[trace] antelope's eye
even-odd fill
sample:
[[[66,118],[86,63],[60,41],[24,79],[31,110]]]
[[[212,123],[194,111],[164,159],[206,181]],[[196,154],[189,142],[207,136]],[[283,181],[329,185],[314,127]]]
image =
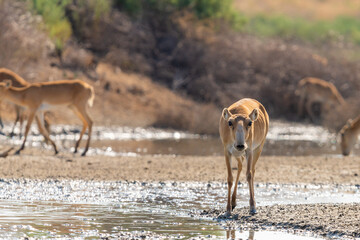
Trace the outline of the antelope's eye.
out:
[[[252,121],[251,120],[248,124],[249,128],[252,124]]]
[[[232,122],[230,120],[228,123],[229,126],[233,126]]]

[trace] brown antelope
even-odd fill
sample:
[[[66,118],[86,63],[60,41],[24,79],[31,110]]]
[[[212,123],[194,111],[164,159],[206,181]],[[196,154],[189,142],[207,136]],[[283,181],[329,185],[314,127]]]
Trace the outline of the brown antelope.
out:
[[[24,87],[29,85],[30,84],[21,77],[12,71],[8,69],[4,68],[0,68],[0,82],[2,82],[5,80],[11,80],[14,87]],[[21,132],[23,121],[23,117],[24,113],[23,108],[17,105],[15,105],[16,117],[14,124],[11,131],[10,136],[13,136],[14,134],[14,130],[18,121],[20,121],[20,134]],[[3,127],[2,119],[0,115],[0,125]],[[1,105],[1,101],[0,103]]]
[[[301,80],[299,82],[297,89],[295,93],[301,97],[298,104],[298,115],[301,117],[303,114],[303,110],[306,109],[306,111],[309,115],[311,120],[314,122],[316,121],[316,117],[312,107],[314,103],[320,103],[321,109],[321,115],[329,111],[333,107],[337,105],[341,105],[345,104],[345,101],[337,89],[332,83],[316,78],[309,77]]]
[[[355,120],[349,119],[347,122],[340,131],[341,137],[341,147],[342,153],[345,157],[346,156],[350,154],[351,150],[357,141],[358,140],[358,136],[360,133],[360,116],[358,116]]]
[[[269,117],[263,105],[254,99],[244,98],[233,104],[229,107],[223,109],[219,125],[220,136],[223,144],[228,176],[227,180],[228,184],[228,188],[227,205],[226,210],[229,215],[236,205],[237,187],[240,173],[242,169],[242,162],[246,156],[247,162],[247,167],[246,176],[249,187],[250,197],[250,213],[256,214],[254,194],[254,185],[255,165],[261,154],[268,130],[269,126]],[[236,179],[232,196],[231,195],[231,191],[233,184],[233,179],[231,165],[231,159],[232,155],[236,158],[238,163],[238,167]]]
[[[61,105],[69,106],[81,120],[83,123],[83,127],[78,140],[75,144],[75,154],[83,135],[88,127],[88,137],[85,149],[81,156],[84,156],[88,150],[91,137],[92,125],[92,121],[88,115],[86,109],[87,103],[91,108],[95,96],[93,87],[81,80],[61,80],[59,81],[47,82],[30,84],[26,87],[18,88],[11,86],[12,81],[5,81],[0,84],[0,100],[4,98],[18,105],[26,107],[29,111],[29,115],[27,120],[27,124],[25,129],[24,140],[21,147],[17,150],[16,154],[19,154],[24,148],[28,133],[32,122],[35,116],[37,116],[36,120],[39,127],[39,130],[49,142],[53,145],[55,153],[56,155],[58,152],[55,143],[50,139],[48,133],[44,129],[42,123],[39,119],[42,119],[41,109],[48,105],[52,106]]]

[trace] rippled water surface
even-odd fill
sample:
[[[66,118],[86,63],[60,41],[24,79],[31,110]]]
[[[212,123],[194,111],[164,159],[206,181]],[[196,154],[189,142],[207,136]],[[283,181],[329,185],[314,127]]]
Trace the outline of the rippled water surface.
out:
[[[13,238],[26,236],[59,238],[64,237],[78,237],[82,238],[99,236],[116,237],[122,232],[141,233],[154,233],[164,237],[178,237],[185,238],[202,236],[207,237],[225,238],[230,234],[236,235],[259,234],[256,239],[272,239],[270,238],[258,238],[264,234],[268,236],[287,237],[286,233],[240,231],[226,231],[211,219],[199,219],[191,217],[191,213],[213,208],[220,209],[225,207],[226,184],[215,182],[204,183],[194,182],[106,182],[71,180],[50,180],[46,181],[26,180],[1,180],[0,185],[1,206],[0,217],[0,238],[13,237]],[[282,204],[360,202],[360,190],[359,186],[333,185],[293,185],[261,184],[256,186],[256,199],[259,206],[263,205]],[[239,185],[239,207],[248,205],[248,190],[246,185]]]

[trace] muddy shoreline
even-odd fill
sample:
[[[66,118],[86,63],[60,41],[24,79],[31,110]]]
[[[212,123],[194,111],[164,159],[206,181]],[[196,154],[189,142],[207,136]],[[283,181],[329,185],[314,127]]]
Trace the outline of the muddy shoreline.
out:
[[[199,216],[211,217],[220,222],[227,229],[249,228],[256,229],[289,229],[293,230],[295,234],[302,234],[306,231],[311,232],[316,236],[333,238],[338,237],[348,239],[360,237],[360,204],[350,203],[352,204],[311,204],[289,205],[278,205],[257,207],[257,213],[254,215],[249,215],[249,210],[247,207],[235,209],[231,217],[227,218],[224,211],[218,210],[203,211]]]

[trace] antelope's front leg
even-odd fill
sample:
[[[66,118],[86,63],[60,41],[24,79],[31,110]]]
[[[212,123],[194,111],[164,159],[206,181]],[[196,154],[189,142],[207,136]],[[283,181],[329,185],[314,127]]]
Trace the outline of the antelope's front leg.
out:
[[[34,111],[31,111],[28,118],[26,127],[25,131],[24,138],[23,142],[21,146],[15,153],[16,155],[20,154],[21,151],[25,148],[25,144],[29,130],[30,130],[30,127],[34,118],[36,111],[37,110],[32,110]]]
[[[231,192],[233,181],[233,179],[231,167],[231,156],[228,151],[225,150],[225,159],[227,168],[228,176],[227,178],[228,188],[227,206],[226,210],[228,215],[231,214],[232,209],[231,202]]]
[[[254,176],[253,169],[252,170],[253,155],[252,151],[249,151],[247,154],[247,171],[246,176],[249,187],[250,201],[249,199],[250,208],[250,212],[251,214],[255,214],[256,212],[254,196],[254,184],[253,180]]]
[[[232,197],[232,201],[231,203],[232,207],[232,211],[236,206],[237,189],[238,187],[239,178],[242,168],[242,160],[243,156],[239,158],[236,158],[238,162],[238,169],[235,183],[234,190]]]

